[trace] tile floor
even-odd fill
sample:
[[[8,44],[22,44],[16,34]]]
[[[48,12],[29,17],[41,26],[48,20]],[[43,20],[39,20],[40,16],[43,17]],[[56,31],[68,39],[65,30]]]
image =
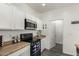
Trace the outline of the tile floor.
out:
[[[55,44],[57,45],[49,50],[45,49],[42,53],[42,56],[72,56],[67,54],[62,53],[62,45],[60,44]]]

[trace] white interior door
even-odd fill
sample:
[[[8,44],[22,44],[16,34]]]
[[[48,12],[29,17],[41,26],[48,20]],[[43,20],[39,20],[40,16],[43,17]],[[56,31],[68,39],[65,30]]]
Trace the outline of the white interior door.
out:
[[[55,46],[55,25],[52,21],[48,21],[48,28],[47,32],[48,30],[47,34],[48,33],[47,38],[48,42],[47,40],[48,45],[48,49],[49,49]]]
[[[50,35],[50,37],[51,41],[50,39],[51,47],[53,47],[55,46],[55,29],[56,31],[55,27],[55,23],[51,22],[50,23],[50,27],[49,25],[50,29],[49,31]]]
[[[56,43],[63,44],[63,20],[57,20],[55,21],[56,27]]]

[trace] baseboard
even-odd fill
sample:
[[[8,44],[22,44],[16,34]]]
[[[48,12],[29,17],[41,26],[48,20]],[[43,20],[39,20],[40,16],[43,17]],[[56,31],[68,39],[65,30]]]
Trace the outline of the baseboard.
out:
[[[56,46],[56,44],[54,44],[51,46],[46,47],[47,50],[48,48],[48,50]]]

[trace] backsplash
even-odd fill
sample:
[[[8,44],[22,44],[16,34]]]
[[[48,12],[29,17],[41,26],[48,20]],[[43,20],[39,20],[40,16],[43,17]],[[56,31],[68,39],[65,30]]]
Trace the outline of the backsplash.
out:
[[[19,37],[19,34],[24,33],[33,33],[33,35],[34,37],[37,33],[37,31],[28,30],[20,31],[14,30],[16,31],[12,31],[8,30],[10,31],[0,31],[0,35],[3,35],[3,42],[9,41],[12,40],[12,37],[18,35]]]

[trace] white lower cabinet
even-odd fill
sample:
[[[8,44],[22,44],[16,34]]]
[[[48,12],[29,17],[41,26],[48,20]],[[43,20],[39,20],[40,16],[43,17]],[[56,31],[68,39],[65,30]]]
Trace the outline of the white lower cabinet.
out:
[[[30,56],[30,46],[29,46],[27,47],[26,47],[25,51],[18,56]]]
[[[45,46],[46,44],[45,40],[46,42],[46,38],[43,38],[41,41],[41,52],[47,47]]]
[[[15,52],[7,56],[30,56],[30,45],[26,47]]]

